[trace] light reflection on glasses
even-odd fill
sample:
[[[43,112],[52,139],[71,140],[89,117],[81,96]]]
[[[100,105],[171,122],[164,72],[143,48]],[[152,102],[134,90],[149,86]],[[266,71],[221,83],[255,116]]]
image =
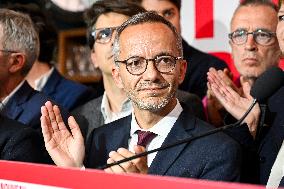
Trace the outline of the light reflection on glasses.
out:
[[[147,58],[137,56],[131,57],[123,61],[114,61],[117,63],[122,63],[126,65],[126,68],[129,73],[133,75],[140,75],[144,73],[146,71],[149,61],[153,61],[156,68],[160,73],[168,73],[172,72],[175,67],[176,63],[177,60],[181,60],[183,58],[181,57],[176,57],[169,55],[161,55],[156,57],[152,59],[145,59]]]
[[[254,35],[253,36],[254,41],[259,44],[265,46],[273,44],[276,40],[276,33],[263,29],[258,29],[252,32],[248,32],[247,30],[243,29],[239,29],[229,34],[229,37],[234,44],[239,45],[245,44],[247,41],[249,33],[250,34]]]
[[[118,27],[110,27],[106,28],[102,28],[96,29],[90,34],[94,37],[95,41],[95,42],[103,44],[110,42],[111,39],[114,32]]]

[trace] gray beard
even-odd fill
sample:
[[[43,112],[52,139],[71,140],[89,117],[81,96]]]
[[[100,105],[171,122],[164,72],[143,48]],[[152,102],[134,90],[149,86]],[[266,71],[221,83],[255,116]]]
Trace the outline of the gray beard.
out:
[[[162,100],[159,104],[146,102],[142,100],[136,98],[133,91],[125,91],[127,95],[127,96],[134,104],[138,109],[143,110],[147,110],[151,112],[157,112],[164,108],[167,104],[168,105],[171,100],[175,97],[176,91],[178,89],[176,89],[170,93],[163,99]]]

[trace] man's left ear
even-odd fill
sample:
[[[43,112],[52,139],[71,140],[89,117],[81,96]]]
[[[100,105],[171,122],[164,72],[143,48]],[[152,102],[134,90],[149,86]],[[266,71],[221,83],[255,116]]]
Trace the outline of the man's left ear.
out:
[[[24,66],[24,65],[26,62],[26,57],[21,53],[12,53],[9,61],[10,65],[9,71],[13,73],[20,71]]]
[[[182,60],[180,63],[180,68],[179,79],[178,77],[179,81],[179,83],[180,85],[183,81],[184,80],[187,68],[187,61],[186,60]]]

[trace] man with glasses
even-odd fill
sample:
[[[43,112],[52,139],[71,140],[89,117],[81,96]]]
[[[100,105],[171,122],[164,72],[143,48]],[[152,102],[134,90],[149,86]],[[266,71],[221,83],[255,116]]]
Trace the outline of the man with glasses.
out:
[[[91,131],[95,128],[123,117],[128,116],[131,112],[132,108],[130,100],[127,97],[124,91],[116,86],[113,80],[111,71],[113,64],[113,55],[112,50],[114,34],[118,26],[119,26],[130,17],[140,12],[144,12],[145,10],[139,6],[127,3],[125,0],[101,0],[95,2],[85,13],[85,18],[88,29],[87,28],[88,43],[91,50],[91,60],[95,67],[100,69],[103,77],[104,93],[103,95],[79,107],[72,112],[76,117],[83,131],[86,135],[85,139],[87,139]],[[80,113],[81,119],[76,116]]]
[[[183,47],[183,51],[184,57],[188,63],[188,67],[185,78],[183,82],[179,87],[179,89],[198,95],[202,99],[206,95],[207,87],[207,73],[210,67],[220,70],[227,68],[227,64],[225,62],[218,58],[209,54],[203,52],[191,46],[183,39],[182,43]],[[162,16],[174,25],[179,33],[181,34],[181,25],[180,21],[181,17],[181,4],[182,4],[181,0],[130,0],[130,1],[138,3],[148,11],[154,11],[158,13],[158,14]]]
[[[235,65],[240,74],[239,84],[236,86],[224,72],[211,69],[208,74],[208,79],[211,90],[223,107],[217,111],[225,111],[230,114],[225,114],[223,121],[227,124],[241,118],[249,107],[253,99],[250,95],[250,89],[255,80],[265,71],[269,68],[278,65],[280,55],[280,51],[275,32],[277,27],[277,7],[269,0],[246,0],[241,2],[235,12],[231,21],[231,32],[229,35],[229,42],[232,48],[232,54]],[[238,140],[242,146],[247,158],[244,162],[243,168],[242,181],[266,184],[270,170],[275,159],[279,149],[274,145],[270,145],[270,141],[277,140],[277,134],[267,126],[272,124],[274,116],[271,112],[271,107],[261,104],[254,108],[244,121],[244,126],[230,130],[227,133]]]
[[[114,34],[118,26],[119,26],[130,17],[140,12],[146,12],[143,8],[135,4],[127,3],[127,0],[105,0],[103,1],[96,1],[91,8],[86,11],[86,19],[88,26],[89,45],[91,49],[91,58],[94,65],[100,69],[102,73],[105,92],[101,97],[90,101],[84,105],[76,109],[73,113],[76,115],[80,114],[83,118],[77,118],[82,130],[87,133],[86,140],[93,129],[131,114],[132,106],[130,101],[127,97],[124,90],[117,87],[113,80],[111,71],[113,66],[114,66],[112,49],[113,45]],[[202,104],[200,100],[197,96],[179,90],[178,94],[178,98],[191,109],[193,114],[202,119],[205,119]]]
[[[115,82],[119,88],[124,90],[131,100],[133,107],[133,111],[131,115],[108,124],[93,131],[86,148],[85,167],[96,168],[145,151],[150,150],[190,137],[209,131],[213,127],[193,116],[186,108],[182,107],[176,96],[178,85],[183,81],[186,72],[187,62],[183,59],[182,46],[182,41],[174,26],[158,14],[151,12],[145,12],[133,16],[119,27],[114,42],[114,55],[115,65],[112,69],[112,74]],[[235,181],[239,179],[239,173],[240,153],[238,144],[229,137],[223,133],[217,133],[194,141],[188,144],[183,144],[124,163],[105,169],[106,172],[117,173],[136,173],[161,175],[228,181]],[[83,139],[76,121],[71,116],[69,124],[72,134],[67,130],[65,125],[61,122],[60,112],[57,106],[53,106],[48,101],[42,109],[42,128],[46,147],[55,163],[60,166],[83,167],[84,149]]]

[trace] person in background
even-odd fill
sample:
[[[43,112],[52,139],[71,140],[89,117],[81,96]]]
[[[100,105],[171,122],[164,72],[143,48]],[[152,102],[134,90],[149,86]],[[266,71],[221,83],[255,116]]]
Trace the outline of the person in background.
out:
[[[273,107],[273,112],[277,112],[274,123],[272,127],[274,128],[274,132],[273,133],[276,140],[273,140],[271,144],[278,147],[279,151],[278,150],[277,155],[270,172],[269,178],[266,187],[269,188],[273,188],[284,187],[284,171],[283,166],[284,168],[284,162],[283,158],[284,156],[283,152],[284,148],[284,132],[283,128],[284,124],[284,109],[283,111],[284,101],[283,99],[284,95],[284,85],[283,87],[279,89],[277,93],[271,98],[270,99],[269,103],[270,107]],[[278,23],[276,32],[279,44],[282,54],[284,53],[284,2],[283,0],[279,0]]]
[[[228,67],[226,63],[220,59],[206,53],[202,52],[195,48],[191,46],[183,39],[182,43],[183,47],[183,51],[184,57],[188,63],[188,67],[185,78],[183,82],[179,87],[179,89],[198,95],[202,99],[206,95],[207,89],[207,74],[208,70],[212,67],[218,70],[222,70]],[[138,3],[148,11],[155,11],[173,24],[176,28],[179,34],[181,34],[180,14],[181,4],[181,0],[129,0],[129,1]]]
[[[146,12],[142,7],[132,3],[128,3],[127,0],[105,0],[103,1],[96,1],[85,13],[86,20],[88,27],[88,39],[91,50],[91,58],[94,66],[100,69],[102,73],[105,91],[103,96],[90,101],[82,106],[79,107],[72,112],[75,116],[83,132],[87,134],[86,140],[93,129],[131,114],[132,106],[130,101],[126,95],[124,90],[117,87],[112,78],[113,56],[112,50],[114,35],[118,26],[119,26],[130,17],[140,12]],[[178,91],[178,99],[188,106],[193,114],[202,119],[206,119],[205,118],[201,101],[197,96],[183,91]],[[81,118],[76,117],[80,114]]]
[[[52,100],[45,95],[33,89],[25,79],[26,76],[32,67],[39,54],[39,41],[38,34],[31,19],[28,15],[3,8],[0,11],[0,57],[1,62],[0,75],[0,98],[1,104],[0,109],[0,113],[8,118],[16,120],[35,129],[40,129],[40,107],[48,100]],[[68,113],[64,108],[63,110],[64,117],[68,115]]]
[[[224,111],[226,116],[222,118],[222,123],[229,124],[234,122],[242,117],[254,99],[250,94],[251,87],[258,77],[269,68],[278,66],[279,59],[281,53],[276,35],[278,7],[269,0],[243,0],[234,12],[231,22],[231,32],[229,36],[234,63],[240,74],[240,82],[239,86],[234,85],[226,73],[211,68],[208,74],[208,80],[212,94],[220,103]],[[241,175],[241,181],[262,184],[266,184],[268,179],[271,168],[283,140],[283,132],[277,124],[277,117],[284,117],[279,108],[281,101],[279,97],[282,93],[277,93],[270,98],[267,103],[258,103],[248,115],[240,127],[228,130],[225,132],[242,144],[244,157],[243,172]]]
[[[31,18],[35,24],[37,31],[39,34],[40,46],[40,50],[38,58],[33,65],[26,78],[29,83],[34,89],[42,92],[56,102],[66,109],[70,111],[77,107],[98,96],[95,91],[91,88],[65,78],[58,72],[54,65],[53,60],[57,43],[57,33],[52,23],[48,20],[46,15],[44,11],[39,8],[36,4],[10,4],[6,5],[2,5],[9,9],[22,12],[28,14]]]
[[[131,100],[133,107],[132,114],[128,116],[93,130],[86,148],[85,167],[96,168],[105,164],[116,162],[121,159],[166,145],[188,137],[195,136],[208,131],[214,128],[192,115],[186,108],[182,107],[176,96],[177,87],[184,79],[188,62],[183,59],[182,44],[181,38],[172,24],[154,12],[145,12],[132,16],[118,28],[114,42],[114,58],[115,64],[112,69],[113,78],[118,88],[123,89]],[[124,163],[105,169],[106,172],[117,173],[136,173],[194,178],[225,181],[237,181],[239,177],[239,165],[241,158],[238,144],[228,136],[221,132],[193,141],[189,144],[183,144]],[[82,167],[85,151],[83,139],[79,127],[73,117],[69,117],[69,125],[71,133],[66,129],[66,125],[62,123],[59,108],[48,102],[42,108],[41,124],[46,148],[54,161],[58,166],[73,167]]]

